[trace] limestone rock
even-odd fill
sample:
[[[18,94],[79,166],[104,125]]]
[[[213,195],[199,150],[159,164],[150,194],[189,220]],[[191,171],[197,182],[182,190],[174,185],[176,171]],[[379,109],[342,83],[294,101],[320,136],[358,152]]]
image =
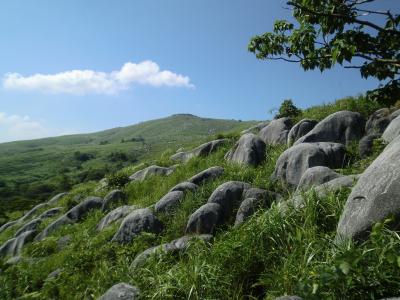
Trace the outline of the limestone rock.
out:
[[[316,126],[318,122],[317,120],[309,119],[303,119],[293,126],[289,132],[287,142],[288,146],[290,146],[300,138],[307,134],[309,132]]]
[[[224,145],[227,141],[227,139],[220,139],[212,141],[203,144],[192,150],[187,152],[179,152],[171,156],[170,158],[172,161],[185,163],[194,157],[204,157],[209,155],[214,152],[219,148]]]
[[[56,204],[57,202],[67,195],[69,194],[66,192],[62,192],[64,193],[60,193],[55,196],[48,201],[47,204],[52,205]]]
[[[155,205],[155,212],[158,213],[169,213],[176,209],[179,205],[184,197],[184,193],[181,191],[173,191],[168,193],[158,201]]]
[[[271,121],[269,124],[260,131],[259,135],[264,142],[268,145],[282,144],[286,144],[287,143],[287,139],[289,132],[292,127],[292,122],[290,118],[284,117],[286,118],[282,118]]]
[[[134,300],[139,299],[140,293],[139,289],[126,283],[120,283],[111,287],[106,293],[101,296],[98,300]]]
[[[188,181],[197,185],[199,185],[205,182],[206,181],[211,180],[215,178],[220,176],[224,172],[224,168],[217,166],[213,166],[215,167],[211,167],[195,175],[188,180]]]
[[[367,135],[376,134],[381,135],[389,124],[391,120],[390,115],[390,110],[387,108],[383,108],[374,112],[368,119],[366,123],[365,131]]]
[[[105,196],[102,207],[102,211],[107,211],[112,208],[119,204],[125,204],[127,199],[125,193],[122,191],[117,189],[111,191]]]
[[[266,146],[264,142],[257,136],[251,133],[248,133],[241,136],[239,140],[231,150],[227,154],[225,157],[228,161],[230,161],[244,165],[249,166],[257,166],[263,163],[265,159]]]
[[[167,176],[174,172],[174,171],[176,167],[175,166],[169,167],[162,167],[154,165],[153,165],[141,170],[136,172],[128,178],[132,181],[142,181],[151,176],[157,175],[158,176]]]
[[[191,182],[186,181],[178,184],[171,189],[170,192],[177,191],[188,192],[186,191],[195,192],[198,187],[197,185]]]
[[[139,207],[126,205],[117,208],[111,211],[105,216],[102,218],[96,227],[97,231],[102,231],[102,230],[118,220],[124,218],[131,212],[135,209],[139,209],[137,208]]]
[[[306,170],[303,174],[298,185],[298,189],[307,189],[313,186],[319,185],[341,176],[343,176],[327,167],[323,166],[315,166],[317,167],[312,167]]]
[[[207,203],[202,206],[193,213],[190,217],[187,224],[186,229],[186,234],[212,234],[215,232],[216,226],[222,222],[222,210],[220,205],[216,203]]]
[[[383,140],[384,140],[389,143],[390,142],[400,135],[400,115],[396,117],[396,118],[392,120],[384,132],[382,136]]]

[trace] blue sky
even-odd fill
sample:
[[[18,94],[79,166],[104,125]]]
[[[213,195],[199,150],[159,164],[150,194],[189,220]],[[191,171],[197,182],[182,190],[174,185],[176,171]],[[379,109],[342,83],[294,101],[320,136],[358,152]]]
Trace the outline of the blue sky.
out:
[[[278,107],[283,99],[292,98],[299,107],[305,107],[365,91],[376,86],[378,81],[361,79],[357,70],[344,70],[339,67],[322,74],[318,71],[305,72],[296,64],[260,61],[247,51],[247,44],[252,36],[270,30],[275,19],[290,18],[290,12],[285,7],[285,1],[277,0],[149,0],[103,1],[99,0],[35,1],[10,0],[0,2],[1,75],[0,98],[0,142],[72,133],[92,132],[119,126],[124,126],[177,113],[190,113],[205,117],[249,120],[253,119],[262,120],[270,117],[269,110]],[[381,0],[391,6],[398,0]],[[74,80],[80,80],[78,86],[74,85]]]

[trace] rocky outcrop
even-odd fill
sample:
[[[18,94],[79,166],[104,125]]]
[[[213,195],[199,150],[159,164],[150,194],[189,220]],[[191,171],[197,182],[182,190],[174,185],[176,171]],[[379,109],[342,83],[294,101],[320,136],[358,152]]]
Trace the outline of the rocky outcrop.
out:
[[[36,218],[27,223],[23,226],[16,232],[14,236],[17,237],[23,233],[29,231],[35,230],[36,231],[38,227],[41,223],[43,221],[39,218]]]
[[[179,205],[184,197],[184,193],[181,191],[173,191],[168,193],[158,201],[155,205],[155,212],[158,213],[170,213],[174,211]]]
[[[125,204],[127,199],[125,193],[122,191],[117,189],[111,191],[105,196],[102,207],[102,211],[107,211],[117,206],[118,205]]]
[[[133,211],[128,215],[124,219],[121,224],[117,232],[111,240],[120,243],[129,243],[137,236],[141,233],[144,232],[158,233],[162,231],[163,227],[162,223],[158,220],[156,216],[147,208],[137,209]]]
[[[238,207],[243,197],[244,191],[250,188],[250,185],[246,183],[237,181],[230,181],[220,185],[220,186],[216,188],[209,198],[207,203],[215,203],[220,205],[221,209],[222,217],[224,220],[228,219],[231,215],[234,209]]]
[[[53,205],[57,203],[57,202],[69,194],[67,192],[63,192],[58,194],[52,198],[47,202],[49,205]]]
[[[188,247],[191,241],[198,239],[198,240],[202,240],[208,242],[214,237],[212,235],[202,234],[201,235],[189,236],[184,236],[169,243],[167,243],[150,248],[137,255],[131,265],[130,269],[133,271],[138,268],[142,266],[151,256],[158,254],[174,254],[179,253],[185,251]]]
[[[258,123],[258,124],[247,129],[242,131],[241,134],[242,135],[249,133],[258,133],[260,131],[270,123],[270,121],[265,121]]]
[[[390,110],[387,108],[383,108],[374,112],[368,119],[366,123],[365,130],[366,134],[369,135],[373,134],[376,135],[376,134],[381,135],[389,124],[391,120],[390,114]]]
[[[261,199],[253,198],[248,198],[244,200],[243,200],[237,212],[237,213],[234,225],[236,227],[240,225],[246,221],[248,219],[258,210],[267,207],[266,202]]]
[[[211,167],[195,175],[188,180],[190,182],[197,185],[203,184],[205,182],[209,180],[212,180],[218,177],[223,174],[224,170],[224,168],[217,166],[213,166],[215,167]]]
[[[276,163],[275,169],[271,179],[280,180],[292,186],[297,186],[299,183],[302,176],[307,169],[317,166],[324,166],[335,169],[343,167],[346,152],[345,148],[342,144],[321,142],[322,143],[302,143],[294,146],[288,149],[281,154]]]
[[[319,185],[332,180],[341,176],[343,176],[342,175],[325,166],[315,166],[317,167],[312,167],[306,170],[301,177],[298,185],[298,189],[307,189],[313,186]]]
[[[185,163],[194,157],[205,157],[216,151],[219,148],[224,145],[227,141],[226,139],[219,139],[217,140],[211,141],[203,144],[192,150],[187,152],[179,152],[171,156],[170,158],[172,161]]]
[[[128,178],[132,181],[142,181],[149,177],[150,176],[156,176],[154,175],[161,176],[167,176],[173,173],[176,167],[177,166],[166,167],[162,167],[154,165],[153,165],[141,170],[136,172]]]
[[[40,215],[39,216],[38,218],[40,219],[44,219],[52,217],[60,213],[61,211],[62,213],[63,208],[61,207],[54,207],[56,208],[52,208],[44,212]]]
[[[43,208],[48,206],[48,204],[46,203],[42,203],[40,204],[39,204],[34,207],[29,211],[22,217],[18,220],[18,223],[22,223],[32,217],[37,214],[37,212]]]
[[[396,137],[364,172],[359,179],[348,198],[339,222],[337,230],[338,238],[344,238],[361,239],[367,236],[373,224],[383,220],[389,216],[395,216],[396,220],[394,226],[400,224],[400,137]]]
[[[195,192],[198,187],[197,185],[191,182],[186,181],[178,184],[172,188],[171,188],[170,192],[176,191],[189,192],[187,191],[194,192]]]
[[[373,146],[374,140],[378,139],[382,135],[378,134],[370,134],[365,136],[360,140],[359,145],[359,153],[361,158],[365,158],[372,154],[373,152]]]
[[[339,111],[328,116],[320,122],[308,133],[295,142],[295,146],[301,143],[326,142],[341,143],[347,145],[353,141],[357,141],[363,137],[365,126],[365,120],[360,113],[348,111]]]
[[[30,231],[26,231],[20,234],[16,237],[9,240],[3,244],[0,248],[0,257],[12,256],[13,257],[20,255],[22,249],[25,244],[33,240],[33,236],[34,237],[36,233],[35,229]]]
[[[140,290],[136,287],[130,285],[126,283],[120,283],[111,287],[106,293],[101,296],[98,300],[134,300],[139,299],[140,294]]]
[[[287,139],[289,132],[292,127],[292,122],[290,118],[284,117],[286,118],[282,118],[271,121],[269,124],[260,131],[259,135],[264,142],[268,145],[282,144],[286,144],[287,143]]]
[[[292,127],[288,134],[287,142],[288,146],[290,146],[300,138],[307,134],[309,132],[315,127],[318,122],[317,120],[309,119],[303,119],[296,124]]]
[[[97,231],[101,231],[118,220],[119,220],[126,217],[129,213],[138,208],[137,206],[132,206],[126,205],[117,208],[111,211],[105,216],[99,222],[96,227]]]
[[[248,166],[257,166],[264,162],[266,153],[266,146],[264,142],[257,136],[251,133],[249,133],[241,136],[239,140],[231,150],[226,154],[225,158],[229,161]]]
[[[400,136],[400,115],[394,119],[392,120],[382,135],[383,140],[389,143],[389,142],[393,141],[396,137]]]
[[[186,228],[186,234],[213,234],[216,228],[222,221],[222,210],[220,205],[216,203],[206,203],[194,212],[189,218]]]
[[[13,220],[15,221],[10,221],[4,224],[0,227],[0,233],[6,230],[7,228],[12,227],[12,226],[17,224],[18,222],[18,220]]]

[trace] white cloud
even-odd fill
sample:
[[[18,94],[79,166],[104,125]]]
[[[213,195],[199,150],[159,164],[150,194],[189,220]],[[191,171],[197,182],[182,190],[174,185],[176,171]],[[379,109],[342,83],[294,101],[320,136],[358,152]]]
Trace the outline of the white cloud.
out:
[[[93,94],[115,94],[122,90],[128,89],[135,84],[148,85],[156,87],[167,86],[193,88],[194,86],[190,81],[189,77],[174,73],[167,70],[161,71],[159,66],[155,62],[149,61],[144,61],[137,64],[129,62],[125,63],[119,70],[108,73],[89,70],[75,70],[52,74],[36,74],[29,76],[24,76],[18,73],[10,73],[6,74],[3,80],[3,87],[7,89],[37,91],[48,93],[65,93],[78,95]]]
[[[32,120],[29,116],[7,115],[6,113],[0,112],[0,142],[5,142],[19,140],[33,139],[38,138],[45,137],[50,135],[50,133],[44,126],[41,122]]]

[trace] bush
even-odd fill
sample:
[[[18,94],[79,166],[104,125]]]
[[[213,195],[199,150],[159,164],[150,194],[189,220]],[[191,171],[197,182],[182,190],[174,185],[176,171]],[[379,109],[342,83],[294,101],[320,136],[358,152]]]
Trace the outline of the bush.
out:
[[[116,172],[118,173],[113,173],[106,176],[107,181],[109,186],[114,187],[120,188],[124,186],[125,184],[129,182],[129,178],[127,174],[120,172]]]
[[[289,117],[294,118],[300,115],[301,114],[301,110],[295,106],[292,100],[291,99],[287,99],[283,101],[279,109],[279,111],[277,115],[276,114],[275,119],[286,117]]]

